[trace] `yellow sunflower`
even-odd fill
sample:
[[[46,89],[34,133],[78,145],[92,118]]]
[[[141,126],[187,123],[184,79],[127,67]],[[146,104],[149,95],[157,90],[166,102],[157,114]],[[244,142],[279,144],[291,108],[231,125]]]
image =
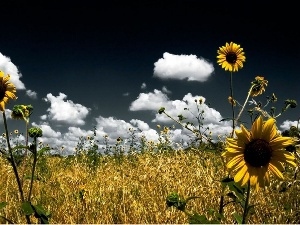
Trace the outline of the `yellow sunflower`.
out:
[[[254,85],[251,91],[251,96],[255,97],[256,96],[260,95],[264,92],[267,85],[268,85],[268,81],[263,78],[265,77],[256,76],[255,79],[256,80],[252,82],[252,85]]]
[[[10,76],[8,75],[4,77],[4,72],[2,71],[0,71],[0,111],[2,111],[2,113],[5,109],[5,106],[8,102],[9,99],[17,99],[16,94],[15,96],[16,91],[16,87],[11,83],[9,82]]]
[[[231,42],[230,43],[226,43],[226,45],[221,47],[219,47],[217,59],[217,63],[222,66],[225,70],[226,71],[234,72],[238,71],[238,69],[243,67],[243,62],[245,62],[246,58],[243,51],[243,48],[239,47],[241,46],[235,43]]]
[[[282,171],[284,170],[283,163],[286,163],[296,167],[294,155],[284,150],[284,148],[294,143],[293,139],[290,137],[283,137],[277,132],[276,121],[275,119],[271,118],[264,122],[261,115],[253,124],[251,130],[249,131],[241,124],[241,130],[235,130],[236,138],[226,138],[226,150],[222,155],[227,159],[227,167],[229,171],[235,173],[234,181],[241,184],[243,187],[250,179],[250,185],[255,186],[257,191],[261,187],[269,185],[270,179],[270,174],[280,179],[283,179]]]

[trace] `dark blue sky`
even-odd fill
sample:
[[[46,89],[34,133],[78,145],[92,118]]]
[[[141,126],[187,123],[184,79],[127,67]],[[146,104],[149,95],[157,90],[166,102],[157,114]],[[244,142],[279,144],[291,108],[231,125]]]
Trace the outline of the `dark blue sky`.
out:
[[[207,103],[224,117],[231,116],[231,108],[227,101],[229,94],[229,73],[222,70],[216,62],[217,49],[226,43],[232,41],[239,44],[244,48],[246,59],[243,69],[233,74],[234,94],[242,105],[251,82],[255,76],[263,76],[270,82],[265,94],[270,95],[274,92],[278,96],[277,110],[283,106],[283,101],[290,98],[300,103],[299,92],[299,62],[300,56],[297,8],[294,3],[261,4],[208,1],[187,0],[159,1],[115,1],[75,2],[60,1],[59,5],[48,1],[37,3],[14,1],[0,3],[2,19],[0,41],[0,52],[9,58],[23,76],[19,79],[25,84],[26,89],[18,91],[18,100],[7,105],[27,103],[34,105],[34,113],[31,121],[41,125],[40,115],[47,115],[50,104],[43,100],[50,93],[55,96],[62,92],[68,97],[64,98],[89,109],[89,114],[82,118],[85,122],[77,127],[87,130],[91,129],[96,123],[94,118],[100,116],[107,118],[111,116],[128,122],[132,119],[142,120],[154,129],[157,123],[150,122],[155,118],[155,110],[130,111],[129,107],[141,93],[148,93],[160,90],[165,86],[170,92],[167,97],[171,100],[182,100],[187,93],[205,97]],[[213,65],[214,70],[210,77],[204,82],[181,80],[164,80],[153,76],[154,63],[161,59],[166,52],[176,55],[195,55],[199,58],[203,58]],[[56,132],[65,132],[71,125],[64,123],[65,118],[55,118],[44,120]],[[297,121],[299,116],[299,107],[288,111],[277,121],[281,124],[284,120]],[[37,99],[32,99],[25,95],[25,90],[31,90],[37,93]],[[141,89],[142,83],[146,83],[146,89]]]

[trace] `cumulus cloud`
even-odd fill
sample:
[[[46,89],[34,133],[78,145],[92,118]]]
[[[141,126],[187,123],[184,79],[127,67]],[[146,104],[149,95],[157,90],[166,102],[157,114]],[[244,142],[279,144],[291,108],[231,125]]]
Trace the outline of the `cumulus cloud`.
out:
[[[203,112],[203,129],[209,128],[215,138],[219,135],[224,136],[232,131],[231,123],[227,121],[220,122],[223,118],[219,112],[213,108],[210,107],[205,103],[206,101],[205,97],[196,95],[195,97],[190,93],[186,94],[181,100],[170,100],[165,93],[155,89],[154,92],[145,93],[141,93],[135,101],[131,103],[130,108],[131,111],[139,111],[144,110],[155,111],[156,113],[155,117],[152,122],[160,124],[171,124],[175,122],[165,115],[156,112],[162,107],[164,107],[169,115],[173,118],[178,119],[178,115],[182,115],[183,117],[187,118],[184,122],[188,121],[198,125],[198,122],[196,116],[200,113],[198,112]],[[200,106],[198,103],[198,109],[195,100],[199,101],[201,99],[202,103]]]
[[[79,125],[84,125],[85,123],[84,119],[85,119],[91,109],[84,106],[80,104],[74,102],[70,100],[66,100],[67,96],[63,93],[59,93],[59,96],[53,96],[50,92],[43,100],[50,103],[50,108],[46,109],[49,113],[48,115],[44,115],[40,118],[47,118],[53,121],[57,122],[61,122],[66,124]]]
[[[34,91],[30,90],[26,90],[26,95],[33,99],[37,99],[37,93]]]
[[[214,70],[213,64],[210,63],[206,60],[202,58],[199,58],[195,55],[176,55],[166,52],[163,54],[163,58],[159,59],[158,61],[154,63],[154,76],[163,79],[173,79],[182,80],[186,79],[189,81],[196,81],[203,82],[207,80]]]
[[[5,74],[9,74],[10,76],[10,82],[11,82],[17,87],[15,88],[20,90],[25,89],[25,87],[24,83],[19,79],[23,76],[22,75],[19,71],[16,65],[12,63],[10,58],[0,53],[0,70],[4,72]]]
[[[48,145],[52,148],[56,150],[61,154],[73,154],[78,143],[80,137],[85,137],[94,135],[92,134],[94,133],[90,130],[87,131],[78,127],[72,127],[74,126],[69,127],[67,131],[63,133],[59,132],[61,131],[56,131],[50,126],[48,122],[43,122],[39,124],[35,123],[32,123],[32,126],[36,126],[42,129],[43,133],[43,135],[39,140],[45,145],[49,144]]]
[[[129,139],[131,137],[131,133],[129,132],[129,128],[133,129],[135,130],[135,134],[137,138],[141,138],[142,136],[146,137],[146,140],[150,141],[157,142],[159,137],[157,131],[149,127],[149,126],[146,122],[136,119],[132,119],[129,123],[123,120],[122,120],[112,117],[104,118],[106,117],[98,116],[100,117],[96,118],[97,123],[96,127],[97,131],[97,136],[102,137],[106,134],[109,138],[109,143],[111,144],[115,143],[116,139],[120,137],[125,140],[125,139]]]
[[[154,92],[144,93],[140,93],[136,100],[132,102],[129,108],[130,111],[150,110],[154,110],[155,111],[159,110],[159,108],[163,107],[166,102],[168,102],[168,97],[163,92],[156,89],[155,88]]]
[[[291,126],[293,126],[297,127],[298,121],[292,121],[286,120],[279,126],[281,129],[281,131],[289,130]]]

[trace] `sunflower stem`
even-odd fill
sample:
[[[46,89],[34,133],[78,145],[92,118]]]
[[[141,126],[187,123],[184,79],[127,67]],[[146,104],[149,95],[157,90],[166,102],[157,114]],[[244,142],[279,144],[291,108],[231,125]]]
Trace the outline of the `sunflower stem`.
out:
[[[248,94],[244,103],[241,110],[240,111],[236,119],[237,123],[242,113],[243,112],[246,105],[252,92],[252,90],[255,85],[252,85],[249,90]]]
[[[232,112],[232,125],[233,131],[232,129],[231,137],[233,137],[235,126],[235,119],[234,104],[231,104]],[[230,74],[230,95],[232,99],[234,99],[233,96],[233,86],[232,71]]]
[[[22,202],[25,202],[25,199],[23,190],[22,185],[18,171],[17,167],[13,154],[9,139],[8,128],[6,118],[5,111],[3,111],[3,118],[6,135],[8,148],[10,157],[9,159],[10,159],[9,161],[11,164],[12,165],[15,176],[17,183],[21,199]],[[29,215],[25,215],[25,216],[27,223],[27,224],[31,224],[30,216]]]
[[[248,182],[247,189],[247,193],[245,202],[243,215],[242,224],[246,224],[247,215],[248,213],[248,209],[250,194],[250,179]]]

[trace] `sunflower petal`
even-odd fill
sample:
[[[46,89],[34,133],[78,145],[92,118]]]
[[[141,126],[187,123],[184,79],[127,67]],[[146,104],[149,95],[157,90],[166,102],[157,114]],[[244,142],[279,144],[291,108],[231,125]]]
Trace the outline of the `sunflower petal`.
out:
[[[276,123],[275,119],[271,118],[267,120],[263,125],[262,135],[262,139],[268,142],[269,142],[276,137],[277,133],[277,128],[276,130],[275,121]]]
[[[284,178],[282,173],[281,173],[277,167],[270,163],[269,162],[269,167],[268,167],[271,172],[278,178],[282,180]]]
[[[254,122],[251,129],[252,138],[255,139],[260,139],[262,135],[262,131],[263,121],[261,116],[259,116]]]
[[[237,183],[238,183],[242,180],[245,175],[246,171],[247,173],[248,168],[245,164],[234,177],[234,181]]]

